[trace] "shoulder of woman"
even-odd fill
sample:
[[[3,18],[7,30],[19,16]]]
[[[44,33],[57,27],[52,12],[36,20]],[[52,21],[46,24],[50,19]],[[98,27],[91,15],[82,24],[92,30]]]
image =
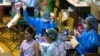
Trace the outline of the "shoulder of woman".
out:
[[[25,43],[26,41],[27,40],[23,40],[22,43]]]
[[[38,45],[39,44],[37,40],[34,40],[34,45]]]

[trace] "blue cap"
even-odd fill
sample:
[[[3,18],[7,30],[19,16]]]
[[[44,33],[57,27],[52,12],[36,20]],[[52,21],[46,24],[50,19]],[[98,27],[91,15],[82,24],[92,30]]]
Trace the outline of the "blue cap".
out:
[[[98,24],[96,18],[92,16],[88,16],[87,18],[86,16],[86,21],[87,19],[88,23],[92,25],[93,29],[97,29],[96,30],[98,29]]]
[[[50,38],[55,39],[57,39],[57,36],[58,34],[56,30],[52,28],[48,28],[50,29],[46,29],[46,33],[48,34]]]

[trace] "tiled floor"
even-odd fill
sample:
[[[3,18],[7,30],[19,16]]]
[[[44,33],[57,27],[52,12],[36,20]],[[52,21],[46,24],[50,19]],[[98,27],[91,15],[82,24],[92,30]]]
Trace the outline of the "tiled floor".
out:
[[[2,34],[2,36],[0,36],[0,45],[4,51],[4,52],[12,52],[14,54],[14,56],[18,56],[19,46],[21,46],[19,45],[19,40],[17,39],[14,40],[11,38],[14,37],[15,39],[16,35],[15,36],[12,36],[12,33],[10,34],[10,30],[7,29],[7,31],[6,31]],[[11,37],[12,36],[12,37]]]
[[[5,52],[11,52],[15,55],[13,56],[18,56],[19,47],[18,44],[18,40],[14,41],[13,42],[10,38],[9,30],[8,32],[5,32],[2,36],[1,38],[0,36],[0,45],[4,51]]]
[[[18,56],[18,52],[19,52],[19,45],[18,44],[19,44],[19,40],[16,39],[16,40],[13,41],[13,39],[12,39],[14,37],[15,38],[16,36],[12,36],[12,33],[10,34],[10,29],[7,28],[0,29],[0,45],[2,48],[4,52],[11,52],[14,56]],[[1,36],[1,31],[2,31],[2,36]],[[5,21],[6,22],[6,21]],[[1,26],[1,25],[0,26]],[[12,36],[12,37],[11,36]]]

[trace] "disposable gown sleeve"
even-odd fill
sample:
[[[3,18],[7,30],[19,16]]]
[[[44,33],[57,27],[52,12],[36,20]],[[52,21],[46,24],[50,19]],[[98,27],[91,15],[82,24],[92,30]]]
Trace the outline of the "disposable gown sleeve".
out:
[[[80,42],[80,38],[81,40],[80,36],[75,35],[77,41]]]
[[[45,50],[41,51],[41,55],[44,56],[46,56],[46,53],[43,51]]]
[[[96,35],[98,34],[93,33],[95,34],[88,35],[88,37],[84,36],[85,37],[88,39],[86,41],[85,39],[80,41],[80,44],[85,48],[92,48],[98,46],[100,46],[99,42],[100,44],[100,40],[99,36]]]
[[[79,42],[80,38],[77,36],[75,36],[77,41]]]
[[[62,43],[55,49],[54,56],[66,56],[66,52],[64,48],[64,43]]]
[[[23,10],[24,19],[28,22],[29,25],[35,26],[36,22],[36,18],[33,18],[29,16],[26,10]]]
[[[52,20],[50,23],[52,25],[49,27],[53,28],[51,27],[56,28],[57,28],[57,23],[56,22]]]

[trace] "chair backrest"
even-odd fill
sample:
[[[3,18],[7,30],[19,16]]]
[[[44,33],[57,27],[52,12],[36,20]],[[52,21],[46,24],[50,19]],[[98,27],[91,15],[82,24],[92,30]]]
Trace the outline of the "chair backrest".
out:
[[[85,54],[83,55],[85,56],[100,56],[100,53],[87,53]]]
[[[58,15],[58,19],[59,17],[58,22],[58,26],[60,32],[62,29],[61,25],[62,27],[62,12],[60,11]]]
[[[54,8],[54,13],[53,11],[54,15],[55,20],[57,17],[57,8]]]
[[[59,0],[56,0],[55,4],[58,8],[59,6]]]
[[[74,19],[74,18],[69,17],[67,21],[67,27],[70,27],[68,28],[73,29]]]

